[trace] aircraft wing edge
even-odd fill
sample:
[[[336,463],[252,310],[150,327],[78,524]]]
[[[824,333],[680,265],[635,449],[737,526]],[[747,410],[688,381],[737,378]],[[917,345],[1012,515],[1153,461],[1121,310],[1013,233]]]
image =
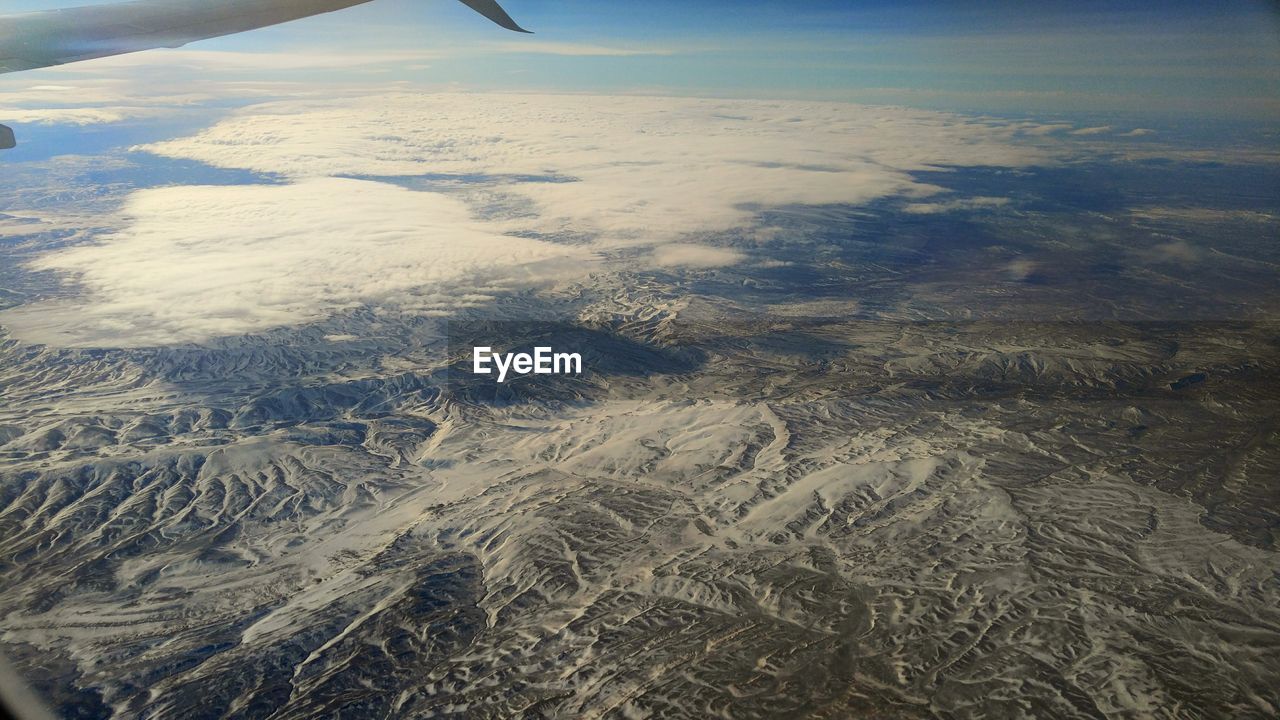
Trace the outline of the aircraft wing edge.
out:
[[[517,32],[531,34],[531,32],[519,26],[499,4],[496,0],[460,0],[466,5],[501,27]]]

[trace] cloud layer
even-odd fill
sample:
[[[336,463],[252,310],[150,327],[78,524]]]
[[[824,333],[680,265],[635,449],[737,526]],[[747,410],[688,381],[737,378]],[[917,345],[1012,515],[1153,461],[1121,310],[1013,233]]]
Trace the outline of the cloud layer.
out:
[[[636,97],[441,94],[385,96],[338,102],[283,102],[256,106],[196,136],[148,146],[150,152],[223,166],[305,177],[342,175],[409,176],[428,174],[532,176],[554,175],[576,183],[524,183],[512,189],[535,203],[538,220],[521,223],[520,230],[587,232],[606,242],[664,243],[690,232],[721,230],[746,224],[758,205],[863,203],[893,195],[925,198],[938,189],[912,179],[911,171],[974,165],[1021,166],[1045,162],[1048,152],[1020,139],[1018,126],[942,113],[833,103],[739,101]]]
[[[87,291],[86,304],[74,308],[32,307],[7,320],[28,330],[43,315],[69,335],[60,344],[166,345],[317,320],[348,306],[391,304],[430,313],[451,311],[486,299],[486,294],[525,282],[537,266],[588,259],[585,251],[543,242],[498,235],[472,221],[464,204],[441,194],[412,192],[389,184],[323,177],[280,186],[171,187],[134,193],[123,213],[125,228],[94,243],[47,255],[33,269],[58,271],[76,278]]]
[[[360,304],[407,304],[437,313],[456,309],[468,283],[507,286],[585,272],[584,258],[605,257],[633,266],[707,268],[750,261],[749,248],[726,249],[707,243],[712,233],[751,225],[760,209],[785,205],[858,204],[895,197],[941,209],[968,205],[911,175],[915,171],[978,165],[1022,166],[1049,162],[1050,151],[1015,123],[926,111],[832,103],[705,100],[630,96],[405,94],[372,97],[274,102],[250,107],[196,135],[142,148],[158,155],[274,174],[286,184],[249,187],[176,187],[138,191],[128,202],[118,229],[90,245],[46,255],[36,266],[77,277],[88,293],[63,342],[137,344],[189,341],[315,320],[339,308]],[[1000,199],[982,198],[981,207],[998,207]],[[649,252],[615,252],[636,246]],[[548,241],[573,237],[573,245]]]

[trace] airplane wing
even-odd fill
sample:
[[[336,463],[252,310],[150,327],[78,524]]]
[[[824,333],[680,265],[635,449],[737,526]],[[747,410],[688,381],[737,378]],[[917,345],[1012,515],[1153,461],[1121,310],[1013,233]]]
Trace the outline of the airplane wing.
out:
[[[0,16],[0,73],[27,70],[156,48],[178,47],[194,41],[238,33],[363,4],[371,0],[136,0],[129,2]],[[525,33],[495,0],[461,0],[465,4],[504,28]]]
[[[495,0],[461,0],[461,2],[505,29],[523,33],[531,33],[518,25]]]
[[[372,0],[135,0],[129,2],[0,16],[0,74],[46,67],[157,48],[175,48],[194,41],[234,34],[359,5]],[[465,4],[500,26],[518,32],[528,32],[519,26],[495,0],[460,0]],[[15,139],[11,129],[0,124],[0,150],[14,148]]]

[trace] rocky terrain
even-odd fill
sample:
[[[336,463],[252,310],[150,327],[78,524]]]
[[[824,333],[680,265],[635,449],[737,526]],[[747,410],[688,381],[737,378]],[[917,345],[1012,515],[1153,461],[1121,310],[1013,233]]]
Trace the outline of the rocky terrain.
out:
[[[184,350],[60,351],[4,342],[0,426],[5,475],[0,501],[6,645],[62,708],[84,717],[688,717],[1271,716],[1280,705],[1273,681],[1280,666],[1280,591],[1276,571],[1278,327],[1264,323],[1039,323],[854,321],[812,317],[752,318],[707,300],[593,299],[585,287],[578,324],[377,321],[398,347],[326,341],[324,328]],[[510,348],[590,334],[587,376],[495,383],[470,376],[455,345],[501,329]],[[372,320],[356,315],[332,321],[350,330]]]
[[[1067,147],[1063,126],[856,106],[619,98],[379,97],[346,107],[300,101],[247,110],[194,136],[104,158],[64,158],[20,166],[1,189],[0,332],[0,647],[63,715],[78,718],[1274,718],[1280,711],[1280,238],[1279,164],[1241,151],[1193,154],[1152,129],[1103,142],[1097,126]],[[586,373],[495,380],[468,371],[472,346],[582,352]]]

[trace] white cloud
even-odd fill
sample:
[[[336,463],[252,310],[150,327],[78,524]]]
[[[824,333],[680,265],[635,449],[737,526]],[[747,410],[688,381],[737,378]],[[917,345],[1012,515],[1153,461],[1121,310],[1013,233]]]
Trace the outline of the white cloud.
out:
[[[1039,265],[1035,262],[1028,259],[1020,258],[1010,261],[1005,267],[1005,274],[1010,280],[1018,282],[1024,282],[1032,278],[1039,269]]]
[[[70,125],[85,126],[89,125],[118,123],[126,120],[161,116],[170,113],[165,109],[140,107],[88,107],[84,108],[20,108],[0,109],[0,118],[11,123],[22,123],[48,125]]]
[[[383,183],[326,178],[278,186],[194,186],[144,190],[133,195],[123,213],[124,227],[94,244],[54,252],[33,263],[33,269],[59,271],[77,279],[86,292],[73,306],[29,306],[6,314],[3,319],[20,337],[60,345],[160,345],[195,341],[321,319],[336,310],[357,305],[409,306],[424,312],[447,312],[486,299],[476,287],[501,288],[556,277],[556,262],[572,260],[575,267],[590,259],[589,252],[543,242],[499,235],[473,222],[465,205],[444,195],[414,192]]]
[[[186,341],[315,320],[347,305],[391,303],[439,313],[486,299],[483,291],[461,300],[458,294],[469,281],[500,287],[585,272],[587,257],[605,256],[666,267],[716,267],[744,260],[736,251],[688,243],[702,233],[750,227],[761,208],[789,205],[860,204],[895,196],[914,202],[917,212],[1000,205],[1000,197],[925,202],[942,189],[913,178],[912,172],[975,165],[1021,166],[1051,162],[1053,145],[1027,137],[1017,123],[927,111],[814,102],[774,102],[619,96],[467,94],[455,93],[280,101],[247,108],[194,136],[145,147],[154,154],[282,175],[285,185],[247,187],[178,187],[138,191],[129,201],[119,226],[98,244],[55,252],[37,266],[77,276],[88,296],[72,313],[6,314],[4,321],[16,329],[63,326],[59,344],[138,344]],[[413,192],[394,185],[339,177],[406,178],[425,175],[461,178],[440,192]],[[570,236],[580,244],[562,245],[523,238]],[[610,252],[635,247],[649,252]]]
[[[607,244],[661,244],[691,232],[723,230],[748,224],[759,205],[862,203],[894,195],[922,198],[938,189],[914,179],[909,172],[958,165],[1023,166],[1047,161],[1047,151],[1015,139],[1017,128],[991,120],[981,122],[945,113],[831,103],[704,100],[683,98],[442,94],[382,96],[343,102],[292,101],[254,106],[196,136],[146,147],[161,155],[195,159],[216,165],[307,177],[339,175],[410,176],[425,174],[558,175],[577,182],[511,184],[503,189],[533,202],[537,217],[510,221],[508,230],[586,233]]]
[[[55,85],[45,84],[31,85],[26,82],[22,74],[0,76],[0,121],[29,122],[67,122],[83,124],[109,123],[131,118],[160,115],[214,99],[210,92],[214,87],[205,79],[199,84],[201,92],[194,92],[189,78],[181,83],[166,83],[110,78],[77,77],[72,84]],[[79,118],[91,118],[91,122],[84,122]],[[21,120],[16,118],[20,114],[25,114]]]
[[[1073,129],[1073,125],[1065,123],[1051,123],[1047,124],[1031,123],[1021,123],[1017,126],[1023,134],[1035,136],[1045,136],[1054,134]]]
[[[695,244],[677,243],[661,246],[655,249],[652,259],[655,265],[666,268],[682,268],[695,269],[721,267],[739,263],[747,259],[743,253],[731,249]]]
[[[653,55],[675,55],[678,51],[666,48],[631,48],[579,43],[540,41],[535,38],[519,42],[488,43],[484,47],[484,51],[518,54],[543,54],[569,56],[608,57],[621,57]]]
[[[1083,136],[1106,134],[1113,132],[1113,126],[1095,126],[1093,127],[1080,128],[1071,132],[1072,135]]]
[[[1147,255],[1157,260],[1185,264],[1193,264],[1200,260],[1201,254],[1199,249],[1184,240],[1173,240],[1152,246]]]
[[[328,69],[338,70],[361,66],[421,62],[441,57],[443,53],[431,51],[345,52],[306,52],[292,51],[272,52],[216,51],[183,48],[185,49],[163,49],[113,56],[50,68],[46,72],[74,75],[91,75],[101,71],[135,67],[172,69],[179,68],[202,71],[215,70],[260,71],[265,72]]]
[[[1130,213],[1135,217],[1151,220],[1168,221],[1179,223],[1209,223],[1218,224],[1240,222],[1273,223],[1280,219],[1280,215],[1252,210],[1226,209],[1199,207],[1181,207],[1143,206],[1130,209]]]
[[[923,203],[908,203],[902,208],[905,212],[916,214],[935,214],[963,210],[988,210],[1003,207],[1009,204],[1009,198],[997,197],[978,196],[951,200],[941,202]]]

